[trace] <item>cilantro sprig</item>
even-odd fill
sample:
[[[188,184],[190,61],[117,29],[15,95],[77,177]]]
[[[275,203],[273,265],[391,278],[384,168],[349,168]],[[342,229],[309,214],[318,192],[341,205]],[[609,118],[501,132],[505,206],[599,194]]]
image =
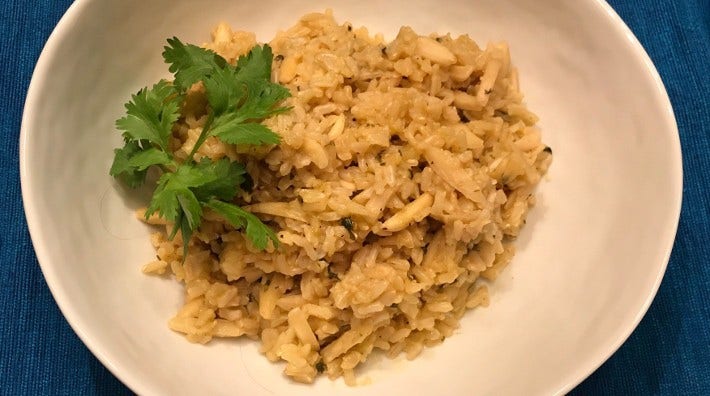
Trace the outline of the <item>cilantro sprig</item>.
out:
[[[168,238],[173,239],[179,230],[183,240],[183,258],[187,255],[188,244],[191,236],[201,225],[205,208],[220,215],[235,228],[244,230],[248,239],[259,249],[264,250],[270,241],[277,247],[278,240],[274,232],[254,215],[236,205],[234,200],[242,184],[249,178],[243,165],[224,158],[216,161],[203,158],[197,162],[193,156],[208,137],[214,136],[226,143],[240,145],[279,144],[280,136],[261,123],[264,119],[288,110],[279,104],[290,95],[288,89],[270,81],[273,53],[268,45],[256,46],[233,66],[215,52],[184,43],[173,37],[164,48],[163,57],[174,77],[172,82],[163,80],[134,94],[126,105],[126,115],[116,121],[116,126],[123,134],[124,146],[116,150],[110,174],[134,188],[144,184],[150,167],[158,167],[162,173],[145,214],[147,219],[155,213],[175,225]],[[181,117],[180,110],[189,89],[199,81],[203,84],[208,104],[207,120],[187,160],[178,160],[169,148],[174,125]]]

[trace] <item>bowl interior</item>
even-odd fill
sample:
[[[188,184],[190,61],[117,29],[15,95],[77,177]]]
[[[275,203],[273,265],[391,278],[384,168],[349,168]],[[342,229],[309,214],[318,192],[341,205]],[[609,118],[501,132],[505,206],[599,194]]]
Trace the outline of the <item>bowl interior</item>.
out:
[[[45,48],[32,81],[23,122],[21,160],[24,203],[35,248],[48,283],[62,311],[81,338],[109,369],[138,394],[285,394],[294,395],[417,392],[428,394],[553,394],[569,390],[605,360],[632,331],[650,303],[663,274],[677,225],[681,190],[680,150],[672,109],[654,68],[635,39],[609,7],[600,1],[526,0],[503,2],[492,0],[439,2],[432,0],[398,1],[283,2],[130,0],[115,2],[79,0],[74,3]],[[488,41],[508,41],[529,107],[540,116],[544,141],[554,149],[554,163],[539,190],[539,199],[518,242],[518,255],[492,289],[491,307],[466,314],[456,335],[412,361],[372,358],[359,373],[372,384],[350,389],[340,381],[319,380],[312,386],[295,385],[280,374],[282,367],[268,363],[251,340],[217,341],[206,346],[190,344],[167,328],[167,321],[182,303],[182,289],[175,281],[144,276],[139,268],[154,256],[148,237],[150,229],[135,219],[132,211],[146,202],[149,191],[129,191],[113,181],[107,173],[120,137],[113,125],[131,92],[168,75],[160,54],[166,38],[174,36],[198,44],[208,40],[212,25],[225,20],[236,29],[254,31],[260,41],[269,41],[276,31],[291,26],[302,13],[333,8],[337,21],[350,21],[392,39],[401,25],[411,25],[418,33],[467,33],[483,46]]]

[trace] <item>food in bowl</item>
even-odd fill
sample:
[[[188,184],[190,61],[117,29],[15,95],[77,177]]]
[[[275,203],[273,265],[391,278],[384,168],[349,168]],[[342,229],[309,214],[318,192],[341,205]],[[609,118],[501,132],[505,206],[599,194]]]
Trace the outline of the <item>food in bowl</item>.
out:
[[[152,126],[164,132],[162,143],[134,137],[133,147],[111,172],[137,184],[150,177],[150,168],[161,174],[152,203],[138,217],[165,228],[151,236],[158,257],[143,268],[144,273],[173,276],[185,286],[185,304],[168,325],[192,342],[208,343],[214,337],[247,337],[261,341],[263,354],[272,361],[286,361],[285,374],[297,381],[311,383],[321,372],[355,385],[355,369],[377,348],[392,358],[403,353],[410,359],[453,334],[466,310],[488,305],[488,286],[514,256],[514,241],[535,201],[534,190],[552,161],[552,151],[542,143],[536,116],[523,105],[517,74],[504,42],[480,47],[467,36],[436,35],[422,36],[405,26],[391,43],[347,23],[338,25],[330,12],[304,15],[292,28],[278,34],[268,45],[258,46],[253,33],[232,31],[226,24],[217,26],[205,48],[219,55],[171,40],[164,54],[176,79],[139,92],[132,100],[168,106],[168,110],[148,106],[157,121]],[[216,121],[231,111],[238,115],[248,101],[264,99],[263,110],[233,123]],[[211,175],[208,182],[195,182],[188,168]],[[145,159],[130,161],[136,151],[156,150]],[[123,132],[132,125],[130,113],[117,124]],[[166,195],[165,202],[155,202],[158,194]],[[238,79],[239,72],[256,80]],[[180,51],[188,60],[172,57]]]

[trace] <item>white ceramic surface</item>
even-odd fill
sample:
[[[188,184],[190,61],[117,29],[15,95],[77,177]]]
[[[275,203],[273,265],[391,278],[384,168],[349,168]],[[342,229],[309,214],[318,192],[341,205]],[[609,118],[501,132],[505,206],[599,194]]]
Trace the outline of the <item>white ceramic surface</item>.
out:
[[[298,2],[214,0],[205,1],[141,0],[103,1],[77,0],[58,25],[41,55],[28,94],[21,135],[21,170],[24,204],[34,246],[49,287],[69,323],[96,356],[128,386],[141,395],[240,394],[334,395],[339,394],[543,395],[564,393],[585,378],[620,346],[644,315],[662,278],[675,235],[681,200],[681,152],[673,113],[658,74],[636,39],[606,3],[595,0],[448,1],[425,0],[380,2],[363,0]],[[339,21],[349,20],[392,38],[400,25],[409,24],[419,32],[469,33],[476,41],[508,40],[529,106],[540,115],[544,139],[554,150],[554,162],[539,191],[539,200],[519,241],[519,253],[493,289],[491,307],[466,314],[456,335],[412,361],[374,359],[359,371],[372,385],[348,389],[341,381],[320,380],[310,387],[289,382],[281,373],[282,367],[268,362],[250,340],[212,342],[207,346],[190,344],[167,328],[166,322],[181,304],[181,288],[175,282],[142,275],[139,267],[153,256],[146,227],[134,219],[131,211],[147,199],[116,184],[107,174],[119,136],[113,126],[131,92],[168,74],[160,55],[165,38],[177,36],[188,42],[204,43],[213,24],[225,20],[240,29],[255,31],[261,41],[270,39],[277,29],[291,26],[303,12],[321,10],[332,7]]]

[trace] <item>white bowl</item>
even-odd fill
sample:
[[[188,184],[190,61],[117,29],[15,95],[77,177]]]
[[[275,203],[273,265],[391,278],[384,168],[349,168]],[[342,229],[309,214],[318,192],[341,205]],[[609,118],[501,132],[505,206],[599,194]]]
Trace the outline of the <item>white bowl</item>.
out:
[[[130,0],[118,1],[76,0],[54,31],[40,57],[28,94],[22,127],[20,155],[23,199],[34,246],[49,287],[67,320],[93,353],[124,383],[141,395],[258,394],[320,395],[349,394],[561,394],[571,389],[593,371],[623,343],[644,315],[661,281],[673,243],[680,209],[682,184],[679,138],[671,106],[658,74],[634,36],[607,4],[597,0],[451,1],[320,1],[302,2],[212,0],[208,1]],[[359,372],[371,379],[371,385],[355,388],[324,379],[309,387],[291,382],[259,353],[257,343],[247,340],[213,342],[207,346],[191,344],[168,329],[166,322],[181,304],[182,289],[176,282],[142,275],[139,267],[154,255],[148,239],[149,230],[134,218],[132,210],[148,199],[123,189],[107,173],[120,137],[113,127],[130,93],[168,74],[160,54],[166,38],[174,36],[195,44],[206,41],[212,26],[223,20],[238,29],[255,31],[259,40],[268,41],[278,29],[289,27],[306,11],[321,11],[331,6],[339,22],[347,20],[392,38],[400,25],[412,25],[418,32],[467,33],[477,41],[508,40],[530,108],[540,116],[544,139],[554,150],[554,163],[539,190],[539,200],[518,243],[519,252],[492,291],[491,307],[467,313],[457,334],[413,361],[374,359]]]

